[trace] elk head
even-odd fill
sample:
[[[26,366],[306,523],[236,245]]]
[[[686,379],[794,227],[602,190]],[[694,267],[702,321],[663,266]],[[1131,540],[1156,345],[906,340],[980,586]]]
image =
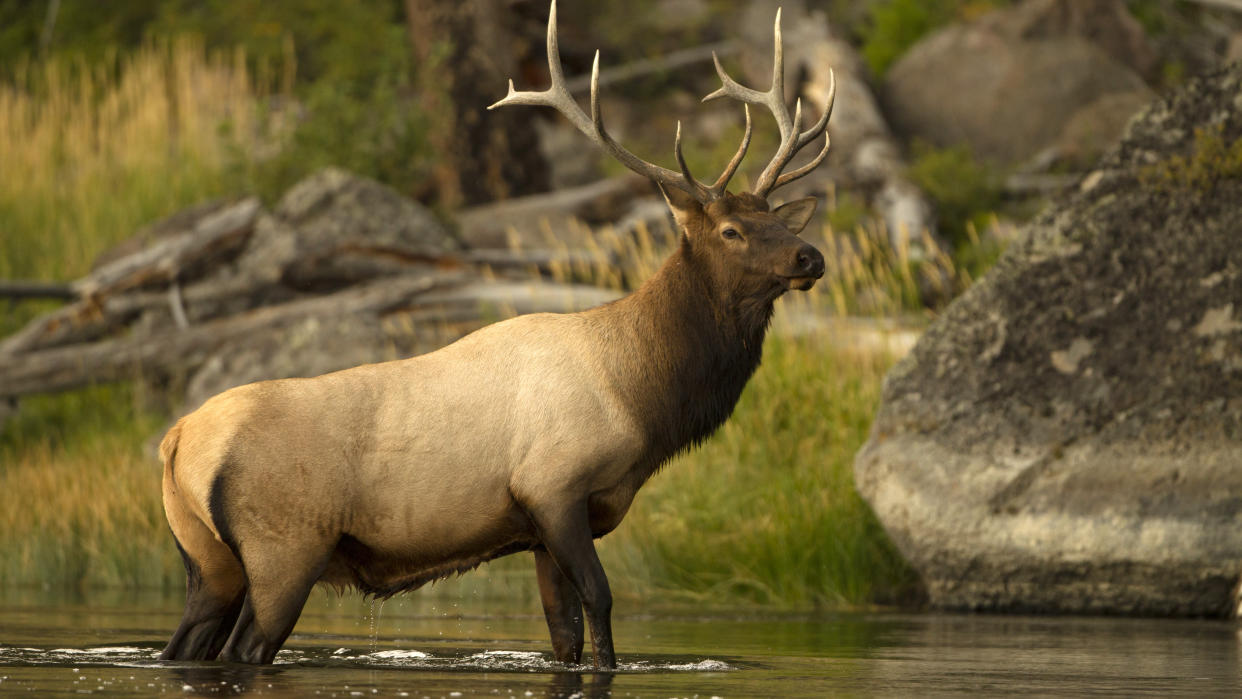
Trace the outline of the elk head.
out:
[[[551,3],[546,43],[551,83],[543,92],[516,91],[510,79],[507,96],[489,107],[532,105],[553,107],[573,123],[590,140],[628,168],[654,181],[660,188],[683,234],[683,246],[702,263],[715,287],[750,296],[776,297],[790,289],[809,290],[824,273],[824,258],[818,250],[796,237],[811,219],[817,204],[813,196],[770,209],[767,199],[774,189],[808,174],[824,160],[830,147],[827,135],[820,153],[807,164],[788,173],[782,172],[799,150],[825,132],[836,93],[833,79],[823,116],[809,129],[801,132],[802,110],[798,99],[792,116],[784,100],[783,53],[779,9],[776,14],[773,83],[765,93],[739,85],[727,75],[715,53],[713,57],[722,86],[702,100],[730,97],[744,103],[746,127],[740,146],[720,177],[711,186],[698,181],[690,172],[682,153],[680,121],[677,126],[674,152],[680,171],[669,170],[638,158],[615,141],[604,128],[599,101],[599,54],[596,50],[592,71],[590,116],[583,112],[566,88],[559,53],[556,26],[556,0]],[[775,118],[782,138],[776,153],[754,184],[751,192],[727,193],[727,186],[746,153],[753,132],[749,104],[768,108]]]

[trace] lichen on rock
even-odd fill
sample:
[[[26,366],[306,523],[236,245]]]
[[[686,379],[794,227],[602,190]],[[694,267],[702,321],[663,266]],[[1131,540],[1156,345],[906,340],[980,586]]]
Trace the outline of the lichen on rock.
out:
[[[1242,137],[1242,66],[1234,64],[1149,107],[1080,187],[1063,195],[1033,221],[987,276],[951,305],[886,380],[883,400],[869,440],[855,460],[857,486],[925,581],[932,604],[945,608],[1218,616],[1232,614],[1242,561],[1242,315],[1241,179],[1230,167],[1201,168],[1200,186],[1153,186],[1151,168],[1202,157],[1206,132],[1227,146]]]

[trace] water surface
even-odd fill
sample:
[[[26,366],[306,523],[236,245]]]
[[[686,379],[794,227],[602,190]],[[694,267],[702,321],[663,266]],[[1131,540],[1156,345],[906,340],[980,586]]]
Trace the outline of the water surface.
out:
[[[787,615],[668,609],[643,614],[632,608],[618,610],[614,633],[621,667],[614,673],[594,673],[590,667],[568,667],[552,661],[543,621],[533,601],[448,602],[415,594],[376,606],[362,599],[315,594],[275,666],[260,668],[212,663],[163,663],[155,659],[180,617],[180,601],[176,596],[111,594],[72,598],[45,592],[0,592],[0,695],[40,692],[105,695],[152,694],[228,696],[247,694],[344,697],[567,696],[764,696],[1026,694],[1109,694],[1129,696],[1234,696],[1242,689],[1238,626],[1232,622],[1089,618],[892,614]]]

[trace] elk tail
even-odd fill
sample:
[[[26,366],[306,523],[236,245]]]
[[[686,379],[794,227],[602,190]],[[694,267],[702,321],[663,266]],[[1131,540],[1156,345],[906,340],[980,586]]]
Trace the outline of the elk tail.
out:
[[[161,442],[159,448],[159,455],[167,471],[171,474],[175,457],[177,452],[182,426],[181,421],[178,421],[167,433]]]

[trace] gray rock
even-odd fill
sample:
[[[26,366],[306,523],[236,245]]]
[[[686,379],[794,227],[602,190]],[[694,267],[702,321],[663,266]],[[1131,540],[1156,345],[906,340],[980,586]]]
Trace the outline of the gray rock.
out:
[[[1134,92],[1121,92],[1104,95],[1078,110],[1066,124],[1056,141],[1056,160],[1076,171],[1083,171],[1114,145],[1129,121],[1153,100],[1153,96],[1147,89]]]
[[[1242,327],[1241,162],[1196,157],[1196,129],[1234,145],[1242,135],[1242,66],[1234,65],[1157,103],[1129,125],[1126,137],[1072,193],[1067,193],[1036,219],[987,276],[951,305],[886,379],[882,403],[868,442],[855,459],[856,485],[925,582],[932,605],[957,609],[1224,616],[1235,612],[1242,555]],[[1199,180],[1179,176],[1181,157],[1217,176]]]
[[[951,25],[929,35],[910,49],[888,72],[882,91],[894,127],[902,134],[944,147],[968,144],[977,155],[1004,165],[1028,160],[1052,144],[1077,112],[1105,95],[1148,91],[1139,73],[1110,54],[1108,48],[1067,26],[1062,34],[1051,33],[1060,23],[1034,21],[1025,4],[973,23]]]
[[[378,182],[330,167],[298,183],[282,197],[273,214],[261,216],[246,250],[237,262],[241,274],[275,280],[299,288],[317,288],[338,286],[358,281],[356,270],[359,260],[373,260],[378,256],[415,263],[461,249],[462,245],[426,208]]]
[[[1026,40],[1067,36],[1076,36],[1090,40],[1119,62],[1149,79],[1157,78],[1160,56],[1137,19],[1131,14],[1123,0],[1025,0],[1006,12],[996,14],[992,19],[1011,35]]]

